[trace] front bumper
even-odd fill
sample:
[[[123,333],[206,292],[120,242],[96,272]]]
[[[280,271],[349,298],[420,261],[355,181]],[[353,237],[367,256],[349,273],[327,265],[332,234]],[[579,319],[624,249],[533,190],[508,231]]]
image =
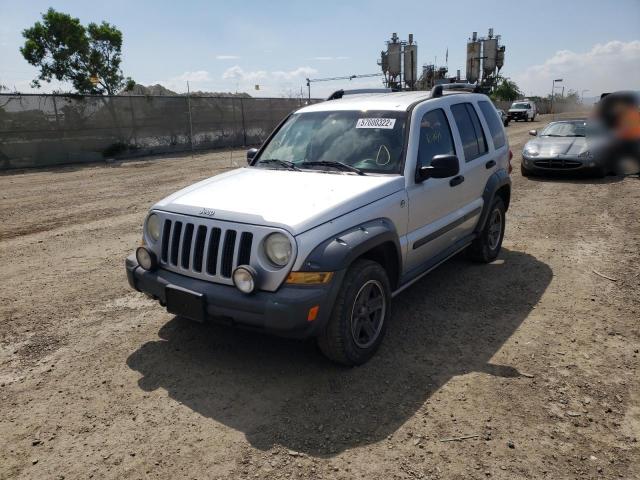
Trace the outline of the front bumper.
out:
[[[573,156],[569,157],[565,156],[551,157],[529,156],[523,154],[522,159],[524,167],[529,170],[556,172],[582,172],[598,170],[601,166],[597,160],[591,159],[584,159]]]
[[[528,115],[526,111],[522,111],[524,112],[509,112],[506,116],[511,120],[526,120],[528,119]]]
[[[131,287],[156,299],[161,305],[166,306],[166,287],[170,285],[179,287],[204,296],[206,318],[211,321],[260,331],[286,337],[305,338],[316,336],[323,330],[329,318],[344,272],[335,272],[334,277],[329,285],[317,286],[282,286],[275,292],[257,291],[251,294],[244,294],[232,286],[213,283],[189,277],[161,269],[150,271],[145,270],[139,266],[134,255],[128,257],[125,262],[128,281]],[[319,309],[316,319],[311,322],[307,320],[309,309],[317,305]]]

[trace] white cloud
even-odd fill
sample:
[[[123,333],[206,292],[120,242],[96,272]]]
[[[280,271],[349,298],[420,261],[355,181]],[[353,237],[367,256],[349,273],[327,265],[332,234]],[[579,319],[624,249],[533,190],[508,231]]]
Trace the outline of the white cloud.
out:
[[[269,73],[263,70],[250,71],[246,71],[239,66],[236,65],[225,70],[222,76],[223,79],[250,82],[266,78]]]
[[[317,70],[310,67],[297,67],[299,68],[289,71],[277,71],[271,72],[272,76],[277,79],[289,81],[298,78],[305,78],[318,72]]]
[[[239,56],[235,55],[217,55],[215,58],[218,60],[235,60],[240,58]]]
[[[562,78],[566,88],[578,91],[590,89],[589,95],[596,96],[603,92],[625,89],[635,89],[640,83],[640,39],[631,42],[611,41],[605,44],[595,44],[589,52],[579,53],[568,50],[560,50],[542,64],[529,67],[523,72],[513,75],[514,79],[526,94],[549,95],[553,79]]]
[[[252,82],[260,80],[291,81],[300,78],[304,78],[307,76],[317,73],[317,70],[310,67],[299,67],[293,70],[287,71],[276,71],[268,72],[264,70],[246,71],[239,66],[236,65],[225,70],[222,76],[223,79],[240,81],[245,82]]]
[[[204,82],[212,80],[208,72],[203,70],[198,70],[200,71],[185,72],[181,75],[175,78],[176,80],[186,82],[186,81],[193,82]]]
[[[316,56],[318,57],[313,57],[314,60],[321,61],[343,60],[347,60],[351,57],[343,56],[335,56],[337,57],[329,56]]]

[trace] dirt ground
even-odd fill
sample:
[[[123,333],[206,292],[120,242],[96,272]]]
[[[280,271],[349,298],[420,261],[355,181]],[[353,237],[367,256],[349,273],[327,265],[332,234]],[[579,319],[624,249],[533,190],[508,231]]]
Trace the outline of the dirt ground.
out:
[[[123,259],[139,244],[143,214],[154,201],[195,181],[222,171],[235,160],[242,165],[243,152],[227,152],[40,171],[15,172],[0,176],[0,271],[0,478],[183,478],[196,479],[235,478],[490,479],[640,478],[640,294],[640,180],[634,177],[597,179],[523,178],[519,171],[520,154],[530,128],[540,127],[548,120],[541,116],[535,124],[515,123],[507,127],[514,156],[513,191],[503,252],[494,264],[479,265],[453,259],[397,297],[384,345],[367,365],[349,370],[326,362],[313,345],[180,320],[127,286]]]

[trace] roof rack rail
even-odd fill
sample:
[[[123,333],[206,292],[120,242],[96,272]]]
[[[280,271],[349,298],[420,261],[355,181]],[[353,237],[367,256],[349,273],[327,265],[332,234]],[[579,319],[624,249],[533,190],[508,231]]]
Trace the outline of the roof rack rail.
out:
[[[444,93],[445,89],[449,93],[467,92],[472,93],[482,93],[482,92],[478,84],[464,83],[447,83],[434,86],[431,91],[431,97],[434,98],[441,97]]]
[[[334,92],[326,99],[329,100],[339,99],[346,95],[364,94],[375,93],[389,93],[398,91],[397,89],[389,88],[365,88],[363,89],[353,89],[347,90],[341,89]]]

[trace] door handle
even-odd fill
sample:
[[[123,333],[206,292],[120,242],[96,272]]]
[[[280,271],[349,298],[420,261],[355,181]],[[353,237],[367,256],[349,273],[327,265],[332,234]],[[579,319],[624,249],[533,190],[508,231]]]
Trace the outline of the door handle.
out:
[[[495,160],[489,160],[485,165],[486,169],[489,169],[495,166],[496,164]]]
[[[464,182],[464,176],[459,175],[451,179],[449,183],[451,187],[454,187]]]

